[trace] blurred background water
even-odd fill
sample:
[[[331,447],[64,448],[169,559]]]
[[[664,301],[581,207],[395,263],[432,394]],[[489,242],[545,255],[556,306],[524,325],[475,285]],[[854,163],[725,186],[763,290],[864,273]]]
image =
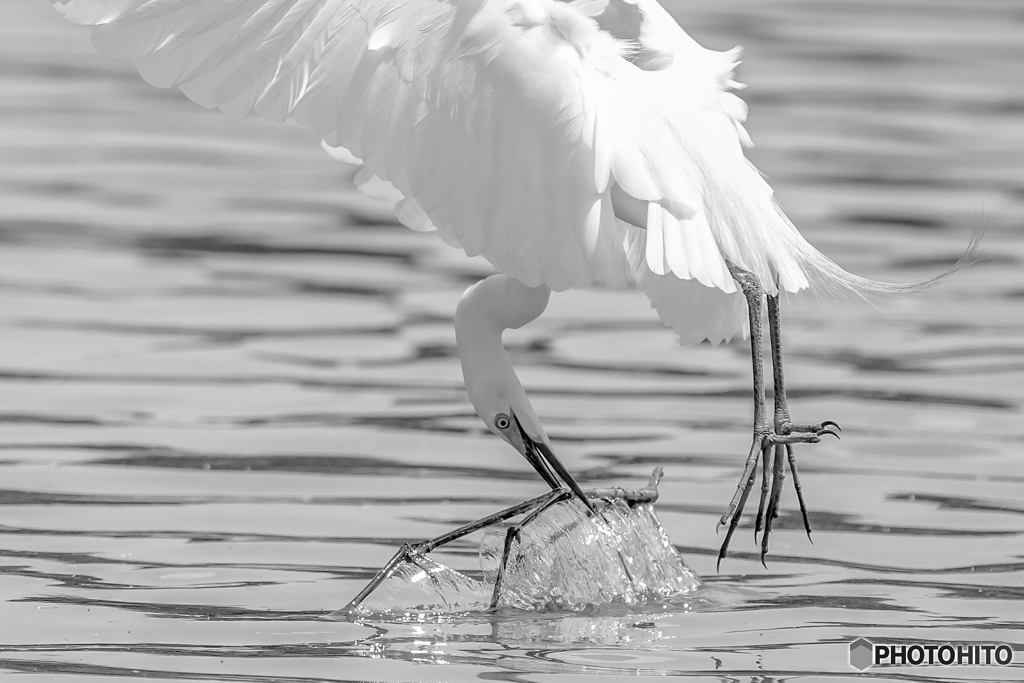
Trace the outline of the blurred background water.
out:
[[[678,0],[668,6],[697,40],[719,50],[743,44],[754,162],[768,175],[784,208],[810,240],[853,272],[889,280],[922,280],[955,262],[975,229],[986,228],[982,262],[923,295],[870,307],[794,298],[783,305],[794,419],[840,421],[845,438],[800,449],[804,487],[816,532],[809,545],[788,490],[766,570],[760,566],[746,521],[718,575],[715,524],[733,490],[750,440],[749,356],[746,344],[679,349],[638,294],[589,290],[556,295],[542,319],[505,337],[514,361],[561,457],[586,485],[642,486],[654,464],[666,466],[659,516],[687,560],[708,581],[691,602],[669,613],[637,616],[509,615],[417,624],[326,622],[318,617],[344,605],[395,549],[542,492],[542,485],[517,454],[484,430],[466,400],[450,322],[461,291],[490,270],[428,236],[408,231],[351,188],[348,170],[322,154],[316,140],[299,128],[234,121],[143,83],[130,67],[95,55],[84,30],[61,22],[45,0],[3,0],[0,14],[0,671],[54,681],[122,677],[247,681],[573,681],[682,676],[711,681],[837,680],[856,675],[898,680],[1019,680],[1024,677],[1024,231],[1024,6],[1013,0]],[[1016,667],[877,670],[859,674],[847,664],[848,642],[859,636],[921,642],[1006,641],[1017,647]],[[477,569],[475,538],[436,554],[460,571]]]

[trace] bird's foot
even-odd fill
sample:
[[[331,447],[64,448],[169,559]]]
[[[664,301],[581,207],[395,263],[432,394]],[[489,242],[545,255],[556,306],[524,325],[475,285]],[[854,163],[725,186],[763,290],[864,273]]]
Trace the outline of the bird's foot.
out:
[[[839,433],[833,429],[842,430],[834,421],[825,421],[819,424],[792,423],[788,417],[777,419],[774,432],[765,427],[755,430],[754,438],[744,471],[728,509],[719,522],[719,529],[728,523],[728,529],[719,553],[718,567],[727,554],[729,544],[741,518],[744,507],[754,485],[757,466],[760,460],[762,477],[760,501],[754,529],[755,538],[761,533],[761,561],[764,566],[773,521],[778,518],[781,495],[785,478],[785,465],[787,461],[792,474],[805,529],[810,540],[811,529],[801,487],[793,445],[799,443],[819,443],[824,435],[831,435],[839,438]]]

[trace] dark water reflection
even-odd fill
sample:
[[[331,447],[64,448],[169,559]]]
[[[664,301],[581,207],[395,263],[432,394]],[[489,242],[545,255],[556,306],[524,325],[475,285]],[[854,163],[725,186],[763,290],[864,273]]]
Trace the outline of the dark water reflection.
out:
[[[847,665],[848,642],[860,636],[929,644],[954,640],[1011,642],[1024,662],[1024,268],[1024,13],[1007,0],[687,1],[674,6],[698,40],[720,49],[743,43],[755,158],[800,229],[843,265],[868,276],[904,281],[924,278],[956,260],[975,228],[987,228],[982,251],[989,259],[923,296],[866,307],[808,300],[786,302],[788,365],[797,419],[836,419],[845,439],[800,450],[815,544],[808,543],[789,493],[765,571],[745,525],[717,576],[715,522],[731,492],[749,441],[748,353],[744,345],[680,350],[636,294],[588,291],[555,296],[545,317],[505,341],[564,461],[586,481],[641,486],[654,464],[666,466],[659,513],[671,536],[707,584],[691,601],[647,614],[475,616],[434,623],[352,624],[321,619],[347,601],[400,542],[418,540],[541,492],[525,463],[483,430],[465,398],[450,324],[463,287],[489,271],[428,237],[407,231],[350,189],[348,175],[300,129],[233,121],[143,84],[130,69],[94,56],[83,33],[58,21],[44,0],[6,0],[0,11],[0,670],[58,680],[111,677],[243,681],[552,681],[680,676],[709,681],[823,680],[863,676]],[[1021,680],[1020,663],[1011,669],[939,668],[868,672],[886,680]],[[459,570],[477,570],[475,538],[437,554]]]

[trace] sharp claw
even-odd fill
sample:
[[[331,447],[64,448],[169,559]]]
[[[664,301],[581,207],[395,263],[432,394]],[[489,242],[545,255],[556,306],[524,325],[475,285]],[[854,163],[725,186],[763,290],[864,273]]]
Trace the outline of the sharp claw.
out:
[[[821,423],[822,428],[829,426],[833,426],[841,432],[842,430],[839,424],[831,420],[826,420]]]
[[[820,437],[826,434],[832,435],[838,439],[841,438],[839,434],[829,429],[822,429],[815,432],[815,435]]]

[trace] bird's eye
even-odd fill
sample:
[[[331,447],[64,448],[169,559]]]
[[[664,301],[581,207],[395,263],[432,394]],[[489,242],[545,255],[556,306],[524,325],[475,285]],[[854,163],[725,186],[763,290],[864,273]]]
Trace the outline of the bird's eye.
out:
[[[509,428],[511,424],[510,420],[508,416],[504,414],[498,414],[495,419],[494,424],[499,430],[503,431]]]

